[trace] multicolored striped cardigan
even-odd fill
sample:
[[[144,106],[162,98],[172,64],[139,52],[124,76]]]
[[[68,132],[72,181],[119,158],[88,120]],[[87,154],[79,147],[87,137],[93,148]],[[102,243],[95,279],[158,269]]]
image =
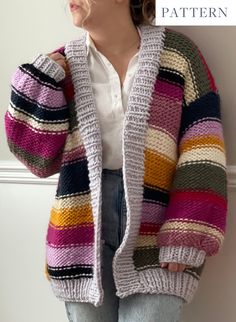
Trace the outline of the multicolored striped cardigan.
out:
[[[118,296],[122,298],[135,293],[165,293],[180,296],[188,303],[192,300],[198,286],[206,258],[217,254],[222,247],[226,225],[227,201],[226,156],[221,118],[219,93],[212,75],[197,45],[184,34],[162,26],[140,25],[141,43],[137,69],[129,98],[122,137],[124,188],[127,205],[127,224],[124,237],[113,258],[113,272]],[[10,103],[5,115],[5,129],[10,150],[34,175],[44,178],[59,172],[59,178],[54,201],[51,210],[46,239],[46,275],[51,284],[55,296],[64,301],[89,302],[98,307],[103,303],[103,296],[101,254],[104,242],[101,237],[101,192],[102,150],[101,135],[86,56],[85,33],[81,37],[56,50],[66,57],[68,65],[68,73],[45,54],[38,54],[31,63],[25,63],[18,67],[12,78]],[[194,266],[181,272],[172,272],[160,266],[160,262],[178,262]]]

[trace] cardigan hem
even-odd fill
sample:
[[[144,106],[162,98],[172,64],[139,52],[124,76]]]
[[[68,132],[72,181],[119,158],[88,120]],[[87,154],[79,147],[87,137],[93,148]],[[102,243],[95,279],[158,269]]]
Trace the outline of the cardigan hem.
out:
[[[161,293],[178,296],[185,300],[185,304],[189,304],[193,299],[198,287],[199,282],[196,278],[196,276],[193,276],[186,272],[171,272],[167,269],[159,268],[153,269],[148,269],[138,272],[139,281],[134,284],[132,280],[133,286],[129,283],[128,276],[126,281],[119,279],[119,285],[120,285],[117,289],[116,295],[121,298],[127,297],[129,295],[137,293],[144,293],[157,294]]]
[[[81,279],[59,280],[51,279],[50,281],[52,290],[55,295],[58,299],[63,301],[80,302],[87,302],[93,304],[96,308],[102,304],[104,295],[103,288],[99,288],[96,284],[93,278],[79,278]]]
[[[119,286],[117,289],[116,294],[120,299],[136,293],[162,294],[174,295],[183,298],[186,304],[189,304],[193,299],[196,291],[197,291],[199,282],[195,277],[186,272],[171,272],[166,269],[160,268],[156,268],[154,269],[149,269],[137,272],[138,279],[135,281],[132,280],[132,285],[129,281],[129,276],[124,280],[119,279]],[[104,293],[103,287],[99,290],[94,284],[94,280],[89,278],[79,278],[81,279],[61,280],[57,280],[53,279],[50,281],[53,292],[59,300],[71,302],[85,302],[90,303],[97,307],[103,305]]]

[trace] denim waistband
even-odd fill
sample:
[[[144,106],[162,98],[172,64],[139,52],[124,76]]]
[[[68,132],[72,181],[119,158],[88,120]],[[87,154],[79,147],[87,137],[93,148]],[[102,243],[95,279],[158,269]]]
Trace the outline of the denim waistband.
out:
[[[123,168],[115,169],[111,169],[103,168],[102,172],[105,174],[117,175],[122,177],[123,175]]]

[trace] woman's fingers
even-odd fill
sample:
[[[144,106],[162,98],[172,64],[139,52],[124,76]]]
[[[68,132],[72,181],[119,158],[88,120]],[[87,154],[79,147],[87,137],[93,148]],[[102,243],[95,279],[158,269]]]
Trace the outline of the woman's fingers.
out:
[[[183,271],[185,267],[185,266],[184,264],[174,263],[169,263],[168,268],[169,271],[174,272],[179,271]]]
[[[187,268],[191,268],[193,266],[189,265],[178,263],[173,262],[173,263],[162,262],[161,265],[162,268],[166,268],[170,271],[172,272],[183,271]]]
[[[48,56],[53,60],[56,62],[66,71],[68,70],[67,63],[65,58],[62,54],[58,53],[50,53],[46,55]]]
[[[165,262],[163,262],[160,264],[162,268],[167,266],[169,264]]]

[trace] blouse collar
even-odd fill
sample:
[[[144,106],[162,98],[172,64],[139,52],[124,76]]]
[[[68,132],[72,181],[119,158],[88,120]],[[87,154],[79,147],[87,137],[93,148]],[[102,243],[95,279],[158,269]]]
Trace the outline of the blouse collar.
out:
[[[86,31],[86,44],[87,56],[89,53],[89,49],[93,48],[96,51],[94,52],[99,52],[96,47],[95,44],[88,31]],[[137,25],[136,28],[141,38],[141,32],[139,27]]]

